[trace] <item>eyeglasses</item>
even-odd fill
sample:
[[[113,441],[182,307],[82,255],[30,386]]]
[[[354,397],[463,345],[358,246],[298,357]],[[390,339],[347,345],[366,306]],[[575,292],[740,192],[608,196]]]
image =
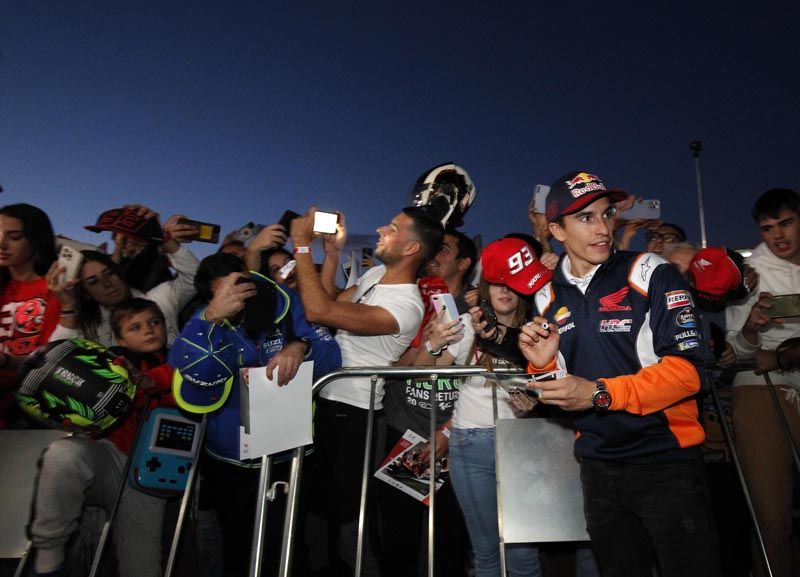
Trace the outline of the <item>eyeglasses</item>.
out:
[[[674,243],[679,241],[679,237],[673,233],[666,233],[650,232],[646,234],[646,239],[648,242],[652,242],[660,240],[665,243]]]

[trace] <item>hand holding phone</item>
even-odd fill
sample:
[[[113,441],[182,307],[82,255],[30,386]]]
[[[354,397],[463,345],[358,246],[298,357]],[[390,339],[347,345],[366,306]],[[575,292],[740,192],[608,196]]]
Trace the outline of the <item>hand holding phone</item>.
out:
[[[460,315],[457,309],[455,301],[452,294],[448,293],[439,293],[431,296],[431,300],[434,306],[437,316],[439,316],[444,324],[448,324],[460,319]],[[459,334],[463,334],[464,330],[463,325]]]
[[[620,219],[625,221],[634,220],[655,220],[660,219],[661,201],[656,199],[649,199],[635,202],[631,208],[620,212],[619,215]]]
[[[249,283],[254,283],[256,290],[256,294],[248,298],[244,301],[244,314],[243,323],[247,332],[256,333],[271,330],[274,324],[276,301],[277,303],[277,292],[273,283],[264,281],[258,281],[246,276],[243,276],[237,279],[236,284]]]
[[[215,244],[219,241],[219,237],[221,228],[220,225],[183,218],[178,219],[177,224],[193,226],[198,229],[197,234],[190,237],[193,240]]]
[[[58,267],[65,269],[60,278],[58,284],[65,284],[70,281],[76,279],[83,261],[83,254],[79,251],[67,245],[62,245],[58,257]]]
[[[786,294],[782,295],[774,295],[769,301],[769,307],[764,311],[767,316],[774,318],[785,318],[800,317],[800,294]]]
[[[313,232],[325,234],[334,234],[337,232],[338,214],[330,212],[326,212],[317,210],[314,214],[314,219]]]
[[[488,332],[495,328],[498,323],[498,319],[496,314],[493,308],[490,303],[486,300],[481,300],[479,304],[483,319],[487,323],[482,332]]]
[[[295,219],[300,217],[301,215],[291,210],[286,210],[283,214],[278,222],[285,230],[288,238],[291,232],[291,222]]]

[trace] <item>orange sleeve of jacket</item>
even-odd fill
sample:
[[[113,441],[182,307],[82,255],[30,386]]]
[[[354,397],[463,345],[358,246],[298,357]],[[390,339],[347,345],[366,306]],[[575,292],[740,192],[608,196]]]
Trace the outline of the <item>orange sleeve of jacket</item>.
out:
[[[675,356],[664,356],[660,362],[643,368],[635,374],[602,379],[612,396],[611,410],[619,410],[639,415],[644,415],[664,410],[687,399],[698,392],[701,387],[700,377],[696,368],[689,360]]]

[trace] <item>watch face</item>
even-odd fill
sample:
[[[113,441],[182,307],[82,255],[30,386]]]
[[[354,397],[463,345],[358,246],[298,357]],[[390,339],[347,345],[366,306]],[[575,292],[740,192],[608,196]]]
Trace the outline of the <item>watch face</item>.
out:
[[[594,393],[592,400],[593,404],[596,409],[608,409],[612,401],[611,396],[609,392],[604,390],[599,390]]]

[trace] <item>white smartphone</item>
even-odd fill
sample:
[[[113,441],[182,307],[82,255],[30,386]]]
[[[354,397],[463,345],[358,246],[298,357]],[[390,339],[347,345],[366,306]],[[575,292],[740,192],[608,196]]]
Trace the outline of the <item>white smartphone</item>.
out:
[[[314,217],[313,231],[319,233],[333,234],[337,232],[338,214],[329,212],[316,211]]]
[[[537,184],[534,189],[534,204],[533,211],[535,212],[544,214],[546,211],[546,203],[548,194],[550,190],[550,186],[545,185],[541,184]]]
[[[430,296],[436,312],[440,317],[444,310],[444,322],[448,323],[459,319],[460,315],[457,309],[453,295],[449,293],[441,293]],[[461,333],[464,330],[463,327]]]
[[[66,269],[60,279],[60,284],[76,279],[84,257],[81,252],[67,245],[62,245],[59,252],[58,261],[59,267]]]
[[[637,201],[630,209],[620,212],[619,216],[621,220],[643,220],[660,219],[661,201],[656,199]]]

